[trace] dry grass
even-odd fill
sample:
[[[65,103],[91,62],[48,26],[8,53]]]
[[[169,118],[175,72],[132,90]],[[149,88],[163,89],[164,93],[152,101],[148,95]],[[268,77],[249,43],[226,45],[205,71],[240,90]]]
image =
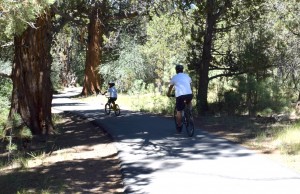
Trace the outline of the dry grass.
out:
[[[300,172],[300,128],[298,122],[291,122],[263,123],[259,122],[258,123],[256,119],[252,119],[248,117],[199,117],[195,120],[197,125],[203,129],[209,132],[223,137],[231,141],[236,142],[244,146],[254,150],[295,170]]]

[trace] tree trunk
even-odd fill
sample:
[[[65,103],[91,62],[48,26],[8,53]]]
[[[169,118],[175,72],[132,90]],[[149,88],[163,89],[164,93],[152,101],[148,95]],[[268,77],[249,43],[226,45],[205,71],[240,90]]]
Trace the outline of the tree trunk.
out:
[[[85,74],[84,83],[83,87],[82,94],[83,95],[87,96],[92,94],[97,93],[100,91],[100,81],[99,68],[101,61],[101,48],[103,41],[103,32],[101,23],[97,9],[94,9],[91,15],[90,16],[90,22],[88,26],[88,44],[87,48],[86,57]]]
[[[209,68],[212,58],[212,50],[213,38],[214,34],[215,18],[213,14],[213,2],[209,0],[207,2],[207,10],[206,25],[204,39],[201,62],[199,70],[199,80],[198,87],[197,102],[198,110],[201,115],[204,115],[207,110],[208,112],[208,102],[207,98],[208,94],[209,74]]]
[[[51,54],[50,56],[51,40],[52,37],[50,32],[51,28],[51,10],[49,12],[39,17],[35,24],[36,28],[29,26],[21,35],[14,38],[15,52],[14,65],[12,71],[13,89],[12,94],[11,107],[9,117],[10,120],[17,114],[19,114],[23,122],[32,132],[35,135],[47,134],[53,131],[53,126],[51,114],[52,92],[52,86],[50,77],[51,63]]]

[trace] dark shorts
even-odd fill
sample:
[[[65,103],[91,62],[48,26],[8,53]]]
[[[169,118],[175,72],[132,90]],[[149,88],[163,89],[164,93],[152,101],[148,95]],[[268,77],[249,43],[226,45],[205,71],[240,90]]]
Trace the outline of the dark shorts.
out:
[[[112,98],[112,97],[108,99],[108,103],[111,103],[116,101],[118,99],[116,98]]]
[[[185,101],[187,104],[190,103],[193,97],[193,95],[191,94],[187,94],[189,95],[184,95],[176,97],[176,107],[177,111],[181,111],[183,110],[185,106]]]

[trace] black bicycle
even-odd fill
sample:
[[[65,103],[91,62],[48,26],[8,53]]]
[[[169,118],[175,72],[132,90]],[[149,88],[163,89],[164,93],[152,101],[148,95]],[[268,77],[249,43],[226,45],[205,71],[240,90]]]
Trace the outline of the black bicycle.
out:
[[[182,124],[185,126],[186,130],[186,131],[189,137],[192,137],[194,134],[195,129],[194,128],[194,122],[192,112],[189,107],[188,107],[185,102],[185,106],[184,109],[181,114],[182,114]],[[177,130],[179,126],[178,126],[176,118],[177,112],[176,107],[175,105],[174,112],[174,119],[176,128]],[[180,130],[179,132],[181,132]]]
[[[114,104],[116,105],[114,107],[113,103],[109,102],[109,97],[107,97],[108,99],[108,101],[105,105],[105,112],[108,116],[111,112],[112,111],[114,111],[115,115],[118,116],[120,115],[120,108],[118,104]]]

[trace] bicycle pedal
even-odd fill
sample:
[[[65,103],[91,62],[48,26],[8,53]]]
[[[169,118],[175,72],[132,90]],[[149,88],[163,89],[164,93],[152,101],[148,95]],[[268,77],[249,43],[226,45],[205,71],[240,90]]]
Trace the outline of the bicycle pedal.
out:
[[[177,130],[176,128],[177,133],[181,133],[182,131],[183,125],[182,125],[179,127],[178,125]]]

